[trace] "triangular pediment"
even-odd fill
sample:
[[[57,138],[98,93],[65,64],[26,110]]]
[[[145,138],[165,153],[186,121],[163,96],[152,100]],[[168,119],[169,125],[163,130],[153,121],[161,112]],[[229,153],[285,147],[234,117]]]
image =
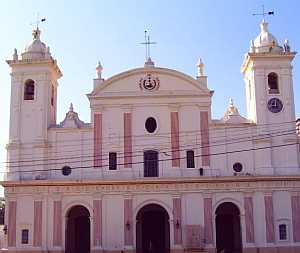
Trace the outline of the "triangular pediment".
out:
[[[152,67],[154,68],[139,68],[120,73],[104,81],[97,85],[92,93],[88,95],[90,98],[101,97],[140,96],[191,96],[211,96],[212,92],[197,80],[180,72],[169,69]]]

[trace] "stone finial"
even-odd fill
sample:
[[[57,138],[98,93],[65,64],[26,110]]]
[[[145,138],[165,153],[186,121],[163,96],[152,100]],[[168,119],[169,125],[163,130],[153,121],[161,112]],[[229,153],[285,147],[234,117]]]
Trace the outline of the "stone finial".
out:
[[[74,104],[70,103],[69,112],[73,112],[74,110],[73,105]]]
[[[254,53],[255,51],[254,41],[252,40],[250,40],[250,47],[249,51],[250,53]]]
[[[151,58],[149,56],[146,62],[145,61],[144,67],[154,67],[155,65]]]
[[[14,50],[13,59],[14,60],[18,60],[18,55],[16,47]]]
[[[36,30],[35,28],[32,33],[34,41],[35,40],[40,40],[40,36],[41,32],[37,26]]]
[[[197,63],[198,72],[198,76],[204,76],[204,65],[205,67],[204,63],[203,63],[201,58],[200,57]]]
[[[284,44],[284,52],[289,53],[291,49],[290,48],[289,42],[288,39],[285,39]]]
[[[96,75],[97,79],[102,79],[102,72],[103,68],[99,60],[98,63],[96,67]]]

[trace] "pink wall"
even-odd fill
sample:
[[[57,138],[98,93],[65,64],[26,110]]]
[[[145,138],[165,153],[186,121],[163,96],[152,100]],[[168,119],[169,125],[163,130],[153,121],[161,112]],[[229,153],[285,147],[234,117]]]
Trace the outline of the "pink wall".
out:
[[[42,235],[43,229],[42,218],[42,201],[34,201],[34,222],[33,239],[33,246],[42,246]]]
[[[133,209],[132,211],[133,206],[132,199],[125,199],[124,202],[124,239],[125,245],[133,245],[133,220],[132,222]],[[129,224],[129,227],[127,227],[127,224]]]
[[[294,242],[300,242],[300,200],[299,196],[291,196],[292,215],[293,235]]]
[[[171,112],[171,140],[172,158],[172,167],[180,167],[180,154],[179,147],[180,149],[179,142],[179,123],[178,112]]]
[[[130,113],[124,113],[124,167],[127,168],[131,168],[132,166],[132,114]]]
[[[201,139],[201,152],[202,162],[202,166],[209,166],[210,164],[210,152],[209,143],[210,145],[209,138],[209,129],[208,112],[206,112],[202,111],[201,113],[200,111],[200,121]]]
[[[204,226],[205,242],[206,244],[210,244],[213,243],[213,231],[212,214],[212,198],[204,198]]]
[[[249,243],[253,243],[254,241],[254,226],[253,209],[253,202],[252,197],[245,197],[244,200],[245,217],[246,235],[246,242]]]
[[[181,203],[181,199],[179,198],[173,198],[173,211],[174,235],[174,244],[182,244],[182,222]],[[179,227],[176,224],[178,221]]]
[[[53,220],[53,246],[62,246],[62,202],[60,201],[54,201]]]
[[[8,204],[8,247],[15,247],[16,245],[16,211],[17,205],[16,201],[9,201]]]
[[[265,207],[265,212],[266,230],[266,239],[267,243],[271,243],[275,242],[275,236],[274,219],[273,204],[273,200],[272,196],[266,196],[264,197]]]
[[[102,114],[98,113],[95,113],[94,116],[94,167],[101,167],[102,165]]]
[[[203,232],[200,225],[186,225],[185,228],[185,232],[186,238],[185,247],[190,249],[195,248],[193,249],[199,248],[204,246],[202,242],[203,238]]]
[[[101,246],[102,244],[102,201],[100,200],[93,200],[93,236],[94,246]]]

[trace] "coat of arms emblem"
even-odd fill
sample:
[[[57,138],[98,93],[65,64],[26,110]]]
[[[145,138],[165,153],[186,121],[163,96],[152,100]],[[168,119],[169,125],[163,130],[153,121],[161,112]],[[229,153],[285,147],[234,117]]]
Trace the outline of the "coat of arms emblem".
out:
[[[148,73],[145,77],[141,78],[139,82],[139,87],[140,85],[141,90],[148,90],[150,91],[157,90],[159,87],[160,82],[158,77],[153,77],[152,74]]]

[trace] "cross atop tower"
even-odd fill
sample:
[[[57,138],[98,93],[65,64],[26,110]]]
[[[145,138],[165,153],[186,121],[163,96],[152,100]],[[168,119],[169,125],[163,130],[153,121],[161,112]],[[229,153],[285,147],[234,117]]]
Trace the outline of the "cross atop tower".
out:
[[[41,18],[39,17],[39,13],[37,13],[36,18],[36,20],[35,21],[30,23],[31,26],[35,26],[35,29],[33,30],[39,30],[39,27],[38,27],[40,23],[44,22],[45,20],[46,22],[46,18]]]
[[[145,45],[145,58],[147,62],[149,58],[150,60],[150,45],[156,44],[156,42],[154,42],[150,41],[150,35],[148,35],[148,31],[146,29],[144,32],[145,42],[140,43],[144,45]]]
[[[251,15],[256,16],[263,16],[263,19],[265,19],[265,16],[268,15],[274,15],[274,11],[265,12],[265,9],[263,4],[262,6],[262,12],[260,13],[254,13]]]

